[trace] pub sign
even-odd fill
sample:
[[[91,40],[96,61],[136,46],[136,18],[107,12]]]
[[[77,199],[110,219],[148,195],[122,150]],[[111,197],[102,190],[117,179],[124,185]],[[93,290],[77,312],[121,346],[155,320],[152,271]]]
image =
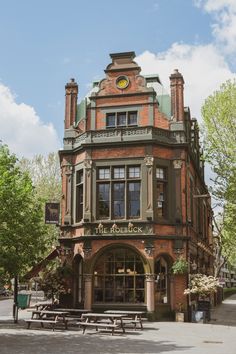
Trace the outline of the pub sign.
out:
[[[60,206],[60,204],[58,203],[46,203],[45,206],[45,224],[59,224]]]

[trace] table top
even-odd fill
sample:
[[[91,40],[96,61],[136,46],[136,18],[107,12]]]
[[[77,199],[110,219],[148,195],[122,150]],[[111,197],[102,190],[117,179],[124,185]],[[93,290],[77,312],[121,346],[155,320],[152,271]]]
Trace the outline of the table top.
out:
[[[52,301],[46,301],[44,302],[38,302],[33,305],[35,306],[44,306],[53,305]]]
[[[123,316],[122,314],[118,314],[106,313],[84,313],[86,314],[82,314],[83,319],[84,318],[89,317],[94,317],[109,318],[122,318]]]
[[[42,310],[40,311],[34,311],[37,313],[39,312],[41,314],[45,314],[60,315],[64,315],[69,313],[70,312],[62,311],[57,311],[51,310],[53,311],[49,310]]]
[[[112,314],[128,314],[141,315],[146,313],[142,311],[127,311],[123,310],[125,311],[121,310],[106,310],[108,311],[104,311],[104,313],[109,314],[109,313]]]
[[[62,308],[56,308],[53,310],[58,311],[62,311],[80,313],[85,313],[90,312],[90,310],[82,309]]]

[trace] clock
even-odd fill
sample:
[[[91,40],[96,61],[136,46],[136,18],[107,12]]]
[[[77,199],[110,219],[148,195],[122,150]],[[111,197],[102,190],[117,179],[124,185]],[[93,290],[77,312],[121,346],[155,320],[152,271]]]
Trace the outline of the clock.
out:
[[[127,88],[129,84],[129,80],[128,77],[125,76],[121,76],[117,78],[116,83],[117,88],[122,89],[123,89]]]

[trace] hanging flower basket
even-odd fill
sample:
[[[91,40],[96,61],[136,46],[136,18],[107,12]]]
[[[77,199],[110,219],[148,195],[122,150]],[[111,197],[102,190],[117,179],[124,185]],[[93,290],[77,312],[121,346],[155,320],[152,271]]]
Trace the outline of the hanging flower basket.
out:
[[[172,266],[172,270],[173,274],[186,274],[188,271],[188,262],[182,257],[179,258],[174,262]]]
[[[219,280],[213,276],[208,276],[204,274],[194,274],[196,275],[191,275],[189,288],[188,288],[184,290],[184,295],[193,294],[197,295],[199,299],[204,299],[209,298],[211,294],[217,292],[217,288],[219,285]]]

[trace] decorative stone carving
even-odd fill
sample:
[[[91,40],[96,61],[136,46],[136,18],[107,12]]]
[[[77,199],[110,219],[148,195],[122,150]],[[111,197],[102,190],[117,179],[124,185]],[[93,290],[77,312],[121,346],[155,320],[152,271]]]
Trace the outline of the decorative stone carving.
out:
[[[155,274],[154,274],[149,273],[145,274],[145,278],[147,282],[148,281],[154,282],[155,280]]]
[[[91,169],[92,167],[92,160],[84,160],[84,165],[86,169]]]
[[[93,276],[92,274],[84,274],[84,281],[87,282],[92,282]]]
[[[174,169],[181,169],[183,161],[181,160],[173,160],[173,163]]]
[[[154,158],[151,156],[146,156],[144,159],[146,166],[153,166]]]

